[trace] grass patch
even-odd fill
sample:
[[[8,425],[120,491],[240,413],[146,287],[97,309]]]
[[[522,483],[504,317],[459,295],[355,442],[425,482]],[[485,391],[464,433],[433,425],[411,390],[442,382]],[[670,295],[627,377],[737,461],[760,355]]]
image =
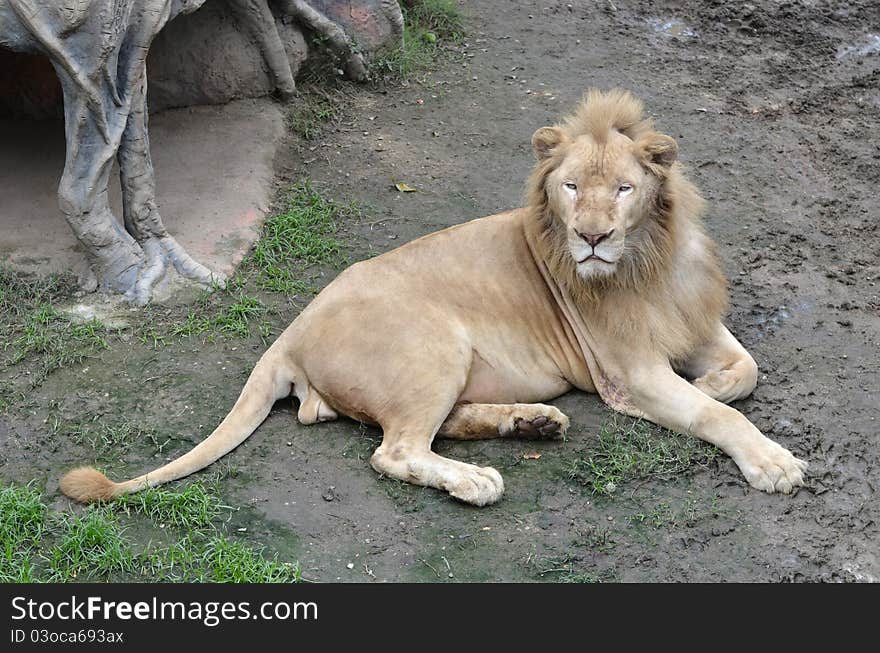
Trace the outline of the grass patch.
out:
[[[201,310],[188,313],[184,321],[170,327],[170,335],[178,337],[188,337],[200,335],[207,333],[218,333],[226,336],[244,338],[250,334],[251,322],[264,316],[268,309],[259,298],[242,293],[234,294],[230,291],[224,299],[231,299],[231,303],[224,303],[216,306],[210,301],[211,297],[206,291],[201,302]],[[156,336],[150,335],[155,340]]]
[[[70,294],[74,287],[72,277],[57,274],[45,276],[23,274],[0,264],[0,323],[5,328],[13,327],[26,315],[38,306],[51,303]]]
[[[11,486],[0,488],[0,565],[0,582],[31,582],[34,578],[34,567],[31,561],[34,549],[39,546],[45,530],[47,510],[40,493],[31,485],[25,486]]]
[[[335,123],[341,115],[344,98],[344,93],[337,89],[325,89],[313,84],[298,88],[295,98],[292,101],[293,105],[288,114],[287,119],[289,128],[302,139],[309,141],[316,139],[328,125]]]
[[[224,537],[214,537],[206,543],[201,559],[202,580],[207,582],[244,583],[287,583],[301,581],[301,573],[298,564],[287,564],[278,561],[277,554],[271,559],[265,558],[262,554],[263,549],[254,549],[240,543],[228,540]]]
[[[371,65],[371,73],[374,79],[395,83],[406,82],[427,69],[433,64],[445,43],[458,43],[464,35],[463,18],[456,0],[414,0],[402,6],[404,17],[404,30],[401,43],[381,53]]]
[[[75,424],[65,429],[60,428],[57,430],[66,430],[73,441],[90,447],[95,451],[96,459],[103,459],[109,456],[116,458],[126,454],[134,443],[143,441],[149,438],[153,433],[151,429],[146,429],[133,422],[124,420],[116,424],[97,422],[93,424]]]
[[[224,506],[217,495],[206,488],[202,483],[196,482],[179,491],[175,491],[162,488],[150,488],[138,493],[121,497],[111,504],[114,509],[123,511],[127,514],[134,512],[143,514],[162,527],[169,526],[182,528],[187,531],[206,529],[219,517],[224,509],[231,510],[229,506]]]
[[[306,179],[290,189],[280,199],[280,210],[265,222],[261,236],[247,260],[256,272],[256,283],[262,289],[274,292],[291,293],[302,292],[307,289],[303,279],[306,268],[319,264],[340,265],[346,261],[342,258],[342,244],[336,237],[340,221],[345,218],[357,216],[358,210],[355,205],[340,205],[324,198],[312,188]]]
[[[115,573],[131,572],[134,564],[134,554],[115,515],[109,510],[92,508],[81,516],[61,514],[60,519],[62,532],[59,543],[48,552],[48,582],[58,582],[83,581],[96,578],[105,578]]]
[[[181,489],[154,488],[107,504],[92,505],[79,514],[48,512],[41,493],[32,485],[0,487],[0,532],[3,547],[0,551],[0,582],[64,582],[94,580],[109,581],[242,582],[296,582],[302,579],[299,564],[280,561],[277,554],[267,558],[263,548],[226,536],[223,522],[218,520],[226,508],[214,492],[200,483],[193,483]]]
[[[459,41],[464,36],[464,21],[457,0],[409,0],[403,8],[405,21],[414,26],[427,30],[438,38],[453,41]]]
[[[595,447],[585,455],[575,459],[568,471],[570,477],[590,489],[593,494],[611,496],[623,483],[638,479],[667,479],[690,471],[694,466],[707,464],[719,454],[716,448],[693,437],[678,435],[664,429],[657,428],[642,420],[629,420],[615,416],[612,420],[601,427]]]
[[[561,583],[580,583],[593,584],[602,582],[601,578],[594,573],[577,568],[578,559],[570,554],[565,554],[558,557],[545,558],[535,563],[537,576],[543,580],[551,580]]]
[[[129,453],[133,445],[151,445],[153,454],[160,454],[169,441],[161,442],[158,432],[152,427],[130,419],[124,415],[107,419],[105,413],[88,412],[88,419],[81,415],[69,419],[65,414],[62,401],[50,401],[48,412],[45,421],[49,426],[52,436],[62,436],[79,445],[86,446],[93,450],[93,460],[109,463],[119,463],[122,457]]]
[[[572,542],[572,546],[581,548],[585,547],[597,552],[607,553],[616,547],[617,543],[614,538],[613,534],[609,528],[596,526],[592,524],[586,524],[588,525],[575,527],[575,538]]]
[[[68,296],[72,289],[69,281],[59,276],[37,277],[23,274],[0,267],[0,329],[5,335],[0,345],[2,349],[2,368],[8,368],[26,361],[33,364],[29,380],[32,386],[37,386],[52,372],[62,367],[77,364],[103,350],[108,348],[108,330],[98,321],[78,322],[59,312],[52,303]],[[1,404],[10,402],[10,388],[3,388]]]
[[[689,528],[705,520],[724,516],[736,521],[736,518],[723,511],[718,502],[718,497],[714,496],[708,500],[688,497],[674,504],[667,500],[661,500],[650,506],[640,507],[638,511],[625,518],[630,525],[645,527],[656,530],[672,530],[683,527]]]
[[[71,278],[58,275],[43,276],[29,275],[0,266],[0,331],[3,335],[0,345],[0,373],[25,362],[28,366],[27,385],[32,388],[39,386],[49,374],[63,367],[77,364],[108,348],[109,331],[97,319],[86,322],[75,321],[57,310],[53,304],[70,296],[74,287]],[[4,412],[24,396],[21,389],[22,384],[14,384],[7,378],[0,381],[0,412]]]
[[[34,354],[42,358],[45,367],[50,371],[66,365],[80,362],[89,354],[109,346],[103,336],[104,328],[101,323],[94,319],[84,323],[76,323],[60,313],[51,305],[43,304],[27,315],[22,325],[21,335],[12,342],[12,357],[9,364],[16,364]]]

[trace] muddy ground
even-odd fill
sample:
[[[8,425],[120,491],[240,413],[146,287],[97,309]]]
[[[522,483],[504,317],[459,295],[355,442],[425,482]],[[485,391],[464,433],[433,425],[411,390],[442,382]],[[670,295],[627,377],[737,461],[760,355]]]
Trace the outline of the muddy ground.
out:
[[[737,405],[758,427],[811,464],[808,486],[791,496],[767,495],[749,488],[726,457],[677,477],[629,482],[609,497],[597,497],[568,477],[571,460],[589,452],[598,428],[610,416],[597,397],[572,392],[554,403],[573,418],[566,442],[438,442],[437,450],[453,458],[495,466],[505,477],[507,491],[500,504],[480,509],[456,503],[439,493],[378,478],[366,461],[380,434],[347,420],[304,428],[295,420],[295,404],[282,402],[253,437],[217,466],[232,472],[220,483],[228,504],[243,507],[230,518],[251,539],[302,563],[304,577],[319,581],[852,581],[880,579],[877,422],[880,393],[880,262],[877,123],[880,116],[880,7],[874,2],[612,2],[464,2],[468,37],[436,71],[403,88],[357,90],[338,125],[313,143],[289,136],[276,162],[279,187],[307,176],[325,196],[361,204],[364,218],[344,228],[352,260],[382,252],[422,234],[520,204],[523,181],[532,165],[529,136],[571,108],[588,86],[623,86],[642,96],[660,128],[678,139],[682,160],[708,200],[707,228],[719,243],[732,294],[727,324],[757,359],[762,372],[755,395]],[[132,339],[115,345],[97,360],[52,374],[28,406],[0,419],[0,431],[6,439],[0,475],[12,480],[44,479],[53,493],[60,473],[88,452],[47,429],[48,402],[62,400],[66,413],[124,414],[174,438],[158,457],[139,447],[114,467],[120,475],[141,472],[201,439],[230,407],[264,345],[256,336],[247,341],[189,339],[155,350]],[[276,333],[295,316],[307,298],[293,298],[283,313],[272,318]],[[399,180],[420,191],[400,194],[392,186]]]

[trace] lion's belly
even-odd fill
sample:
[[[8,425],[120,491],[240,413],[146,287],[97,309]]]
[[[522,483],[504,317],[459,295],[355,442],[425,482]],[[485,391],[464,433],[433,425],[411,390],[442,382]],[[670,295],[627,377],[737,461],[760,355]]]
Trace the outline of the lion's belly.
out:
[[[572,385],[558,373],[551,361],[534,360],[535,356],[529,356],[527,360],[517,359],[515,354],[506,360],[488,360],[475,351],[465,388],[460,396],[459,401],[473,403],[531,403],[547,401],[559,396],[571,389]]]

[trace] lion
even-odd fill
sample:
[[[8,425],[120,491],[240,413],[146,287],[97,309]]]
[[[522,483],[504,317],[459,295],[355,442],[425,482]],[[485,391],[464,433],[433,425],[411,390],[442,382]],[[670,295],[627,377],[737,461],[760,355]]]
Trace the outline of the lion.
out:
[[[193,474],[236,448],[264,421],[276,400],[296,395],[299,421],[308,425],[345,416],[381,427],[384,437],[369,461],[379,474],[443,491],[476,507],[498,502],[505,488],[498,470],[448,459],[431,450],[435,436],[462,439],[507,437],[550,438],[566,433],[570,420],[555,407],[543,403],[574,389],[598,394],[612,409],[712,443],[731,456],[751,486],[764,491],[789,493],[803,484],[807,464],[763,434],[729,403],[750,395],[757,382],[757,363],[720,320],[727,306],[726,283],[714,245],[701,224],[704,202],[677,160],[677,143],[643,116],[643,103],[625,90],[589,91],[574,112],[556,125],[539,128],[531,139],[537,162],[528,182],[525,206],[432,233],[344,271],[311,302],[259,359],[233,408],[210,436],[176,460],[132,480],[116,483],[90,467],[71,470],[59,483],[65,495],[82,502],[109,499]]]

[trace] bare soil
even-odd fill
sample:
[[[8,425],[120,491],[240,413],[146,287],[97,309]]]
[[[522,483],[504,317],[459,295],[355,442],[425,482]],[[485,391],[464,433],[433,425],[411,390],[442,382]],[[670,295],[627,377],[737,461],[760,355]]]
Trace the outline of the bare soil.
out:
[[[571,460],[589,451],[598,429],[610,416],[597,397],[573,392],[554,402],[573,419],[566,441],[437,442],[437,450],[453,458],[496,466],[505,477],[507,492],[499,504],[480,509],[457,503],[440,493],[379,478],[366,462],[380,433],[346,420],[303,428],[295,419],[295,404],[282,401],[255,435],[217,466],[233,472],[221,482],[227,503],[244,507],[231,520],[288,559],[300,559],[305,577],[320,581],[870,581],[880,579],[877,422],[880,393],[880,247],[876,190],[880,177],[877,125],[880,117],[880,5],[870,0],[851,2],[541,2],[466,2],[468,38],[438,70],[403,88],[357,90],[340,124],[312,143],[290,136],[275,160],[279,187],[308,176],[326,197],[360,203],[364,218],[344,228],[353,259],[380,253],[425,233],[518,205],[533,160],[529,143],[532,132],[571,109],[587,87],[626,87],[642,97],[661,129],[677,138],[683,162],[708,201],[707,227],[719,245],[730,282],[731,304],[727,324],[758,360],[762,375],[754,395],[737,405],[760,429],[811,463],[808,486],[789,497],[752,491],[727,457],[678,477],[627,482],[610,497],[597,497],[568,477]],[[16,480],[43,477],[52,493],[63,470],[89,457],[88,451],[47,428],[48,402],[62,400],[65,412],[143,420],[172,441],[157,458],[144,443],[114,467],[119,476],[143,471],[199,441],[227,413],[264,345],[256,336],[250,340],[183,340],[156,351],[133,340],[105,351],[101,359],[55,373],[37,390],[29,407],[0,418],[0,477]],[[307,298],[292,298],[284,314],[271,317],[277,332],[296,316]],[[404,182],[419,192],[399,193],[393,183]]]

